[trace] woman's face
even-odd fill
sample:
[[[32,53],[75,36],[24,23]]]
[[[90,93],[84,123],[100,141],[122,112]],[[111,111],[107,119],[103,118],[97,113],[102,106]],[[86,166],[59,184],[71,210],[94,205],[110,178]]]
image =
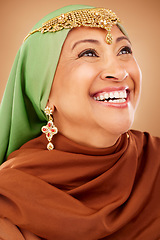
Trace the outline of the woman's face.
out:
[[[106,147],[114,144],[119,136],[130,128],[134,119],[134,115],[140,94],[141,78],[141,72],[132,52],[132,47],[130,42],[122,33],[116,25],[112,29],[113,43],[109,46],[105,40],[107,32],[103,29],[84,27],[76,28],[70,31],[64,43],[59,61],[53,83],[49,99],[48,105],[55,109],[54,114],[54,121],[60,132],[71,139],[85,145],[97,147]]]

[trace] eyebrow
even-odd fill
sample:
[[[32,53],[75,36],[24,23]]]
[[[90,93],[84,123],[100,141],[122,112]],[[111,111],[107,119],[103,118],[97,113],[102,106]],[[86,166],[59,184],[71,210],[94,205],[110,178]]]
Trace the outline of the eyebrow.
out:
[[[72,51],[74,49],[77,44],[89,42],[90,43],[94,43],[99,44],[101,43],[97,40],[93,39],[83,39],[85,40],[80,40],[75,43],[74,44],[72,47]]]
[[[97,40],[93,39],[83,39],[85,40],[80,40],[74,43],[73,47],[72,45],[72,51],[76,46],[77,45],[81,43],[85,43],[87,42],[91,43],[95,43],[99,45],[101,43]],[[118,37],[116,40],[116,44],[117,43],[123,40],[126,40],[131,44],[130,40],[125,36],[120,36],[122,37]]]
[[[116,40],[116,44],[117,43],[123,40],[126,40],[131,44],[130,40],[125,36],[120,36],[122,37],[118,37]]]

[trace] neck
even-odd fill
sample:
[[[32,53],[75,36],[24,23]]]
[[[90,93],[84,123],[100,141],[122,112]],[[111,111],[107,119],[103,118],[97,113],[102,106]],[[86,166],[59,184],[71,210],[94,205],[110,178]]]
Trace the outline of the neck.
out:
[[[114,145],[120,136],[120,134],[112,134],[108,133],[103,129],[99,129],[98,131],[92,128],[93,129],[82,130],[82,128],[76,129],[73,128],[73,126],[67,128],[60,126],[58,126],[59,132],[71,140],[81,145],[97,148],[106,148]]]

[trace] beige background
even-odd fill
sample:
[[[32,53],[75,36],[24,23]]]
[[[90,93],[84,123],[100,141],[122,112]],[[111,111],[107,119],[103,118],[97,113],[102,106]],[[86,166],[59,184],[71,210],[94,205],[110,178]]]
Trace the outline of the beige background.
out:
[[[120,0],[75,0],[77,1],[71,0],[26,0],[28,1],[20,0],[5,0],[7,1],[0,0],[0,64],[1,68],[0,91],[0,101],[1,101],[4,89],[16,54],[23,40],[34,24],[42,18],[42,17],[60,7],[71,4],[83,4],[109,8],[116,12],[117,15],[123,20],[123,24],[128,32],[133,45],[134,52],[142,71],[143,76],[143,80],[141,100],[135,117],[133,128],[144,131],[148,131],[155,135],[160,136],[160,109],[159,99],[160,95],[160,65],[159,61],[160,57],[160,26],[159,28],[160,20],[160,0]]]

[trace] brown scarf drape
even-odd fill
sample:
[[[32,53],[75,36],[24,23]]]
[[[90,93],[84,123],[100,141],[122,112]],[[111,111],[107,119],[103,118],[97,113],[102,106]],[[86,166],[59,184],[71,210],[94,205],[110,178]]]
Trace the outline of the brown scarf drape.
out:
[[[5,239],[5,228],[9,235],[20,234],[18,239],[25,239],[30,240],[35,239],[62,240],[95,240],[99,239],[116,240],[156,240],[160,239],[160,139],[153,137],[146,133],[142,133],[137,131],[129,131],[129,139],[126,134],[121,136],[115,145],[106,149],[98,149],[81,146],[71,141],[60,134],[54,137],[53,142],[56,148],[52,151],[46,150],[47,141],[44,135],[32,140],[10,155],[9,160],[0,167],[0,237]]]

